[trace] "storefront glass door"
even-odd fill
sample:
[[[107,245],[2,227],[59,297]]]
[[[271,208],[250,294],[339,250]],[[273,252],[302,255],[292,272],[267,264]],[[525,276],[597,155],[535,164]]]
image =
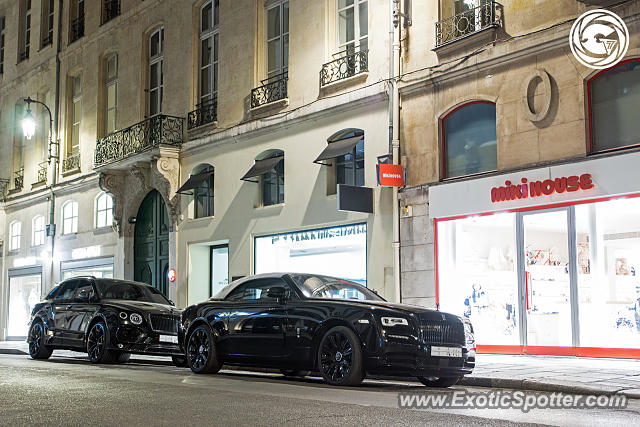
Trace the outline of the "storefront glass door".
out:
[[[9,282],[9,291],[8,332],[8,336],[13,338],[22,337],[26,337],[28,332],[28,324],[33,307],[40,301],[41,295],[41,274],[30,275],[10,277]]]
[[[524,324],[525,346],[572,346],[572,292],[571,279],[573,273],[570,267],[572,254],[570,242],[570,212],[567,208],[539,213],[526,213],[519,215],[522,229],[522,259],[524,266],[524,290],[521,282],[521,295],[525,296],[521,310],[526,318]]]

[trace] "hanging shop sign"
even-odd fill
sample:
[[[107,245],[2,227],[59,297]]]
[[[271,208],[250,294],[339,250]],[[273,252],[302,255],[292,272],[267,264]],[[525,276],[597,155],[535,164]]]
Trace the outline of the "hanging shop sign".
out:
[[[377,165],[378,186],[395,187],[404,187],[405,183],[404,169],[402,165],[388,164],[381,163]]]
[[[555,193],[573,192],[593,189],[594,186],[591,174],[583,174],[579,176],[575,175],[567,177],[563,177],[552,179],[530,181],[526,178],[522,178],[520,183],[513,184],[511,180],[506,180],[504,186],[494,187],[491,190],[491,199],[492,203],[524,199],[531,197],[549,196]]]

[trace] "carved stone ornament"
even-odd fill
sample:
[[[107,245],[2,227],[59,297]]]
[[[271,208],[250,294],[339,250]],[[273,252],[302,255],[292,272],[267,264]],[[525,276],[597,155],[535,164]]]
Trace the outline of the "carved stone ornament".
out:
[[[155,188],[161,193],[165,200],[167,209],[173,226],[177,224],[180,211],[180,196],[176,193],[179,188],[179,161],[177,157],[169,155],[156,158],[151,163],[151,174],[150,178],[151,186]]]
[[[523,90],[524,93],[523,104],[525,115],[531,122],[537,123],[545,119],[548,115],[551,107],[552,99],[552,88],[550,76],[545,69],[538,69],[533,72],[526,78]],[[534,92],[532,89],[539,80],[543,87],[541,96],[542,100],[542,104],[538,112],[533,111],[534,99]]]
[[[113,218],[117,233],[120,234],[121,232],[123,209],[125,198],[126,176],[120,173],[108,173],[102,172],[99,176],[99,187],[104,191],[113,197]]]

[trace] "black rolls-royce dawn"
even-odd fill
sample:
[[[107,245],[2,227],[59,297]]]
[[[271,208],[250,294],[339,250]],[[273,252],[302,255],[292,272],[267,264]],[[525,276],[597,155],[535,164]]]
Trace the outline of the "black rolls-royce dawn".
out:
[[[178,342],[179,317],[181,312],[156,289],[143,283],[121,280],[86,277],[77,277],[60,282],[32,311],[27,338],[30,356],[35,359],[48,359],[56,348],[87,352],[90,362],[98,363],[127,362],[133,353],[171,356],[176,366],[186,366],[186,361]]]
[[[336,278],[312,274],[284,273],[259,275],[236,280],[208,301],[185,308],[181,317],[180,342],[184,348],[190,368],[194,373],[216,373],[223,364],[278,368],[284,375],[304,375],[309,371],[319,372],[327,383],[338,385],[358,385],[366,375],[416,377],[426,386],[447,387],[453,385],[463,376],[472,372],[475,364],[475,345],[472,326],[467,320],[451,314],[415,306],[388,303],[374,292],[356,283]]]

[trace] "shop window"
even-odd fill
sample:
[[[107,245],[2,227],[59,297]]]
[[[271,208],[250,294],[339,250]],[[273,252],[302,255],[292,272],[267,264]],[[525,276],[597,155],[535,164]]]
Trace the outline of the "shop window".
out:
[[[632,60],[621,63],[613,68],[601,72],[588,82],[588,86],[591,132],[591,152],[599,152],[640,145],[640,122],[637,117],[637,107],[640,103],[640,60]]]
[[[360,130],[355,130],[343,135],[341,139],[353,138],[361,135],[362,139],[354,146],[349,153],[336,157],[335,163],[336,181],[337,185],[343,184],[355,186],[364,186],[364,132]]]
[[[272,169],[262,175],[261,178],[262,206],[266,206],[280,204],[284,203],[285,198],[284,189],[285,182],[284,159],[284,151],[276,150],[264,158],[274,158],[281,157],[281,158]]]
[[[21,246],[21,222],[15,221],[11,223],[9,228],[10,232],[9,249],[11,251],[18,251]]]
[[[77,233],[78,229],[78,203],[74,201],[67,201],[62,207],[62,235]]]
[[[113,200],[112,196],[104,192],[99,194],[96,198],[95,205],[95,227],[99,228],[111,226],[113,222]]]
[[[495,103],[481,101],[468,104],[456,109],[442,119],[443,178],[450,178],[476,174],[496,170],[497,166],[496,109]]]
[[[34,217],[32,221],[32,246],[39,246],[45,244],[45,218],[41,215],[37,215],[39,216]]]
[[[164,51],[164,28],[162,27],[153,32],[149,38],[148,75],[149,82],[148,95],[148,114],[150,117],[162,113],[163,91],[163,73]]]
[[[196,171],[196,174],[206,174],[206,178],[198,187],[194,188],[194,217],[197,218],[209,217],[214,215],[214,169],[211,165],[207,165],[200,168]]]
[[[41,273],[30,275],[9,277],[8,301],[7,334],[10,337],[26,337],[28,330],[28,324],[32,310],[40,302],[41,296]]]
[[[105,92],[104,94],[105,100],[104,104],[105,112],[105,122],[104,131],[105,135],[111,134],[117,130],[117,120],[118,86],[118,57],[115,53],[110,55],[105,59],[104,66],[104,88]]]

